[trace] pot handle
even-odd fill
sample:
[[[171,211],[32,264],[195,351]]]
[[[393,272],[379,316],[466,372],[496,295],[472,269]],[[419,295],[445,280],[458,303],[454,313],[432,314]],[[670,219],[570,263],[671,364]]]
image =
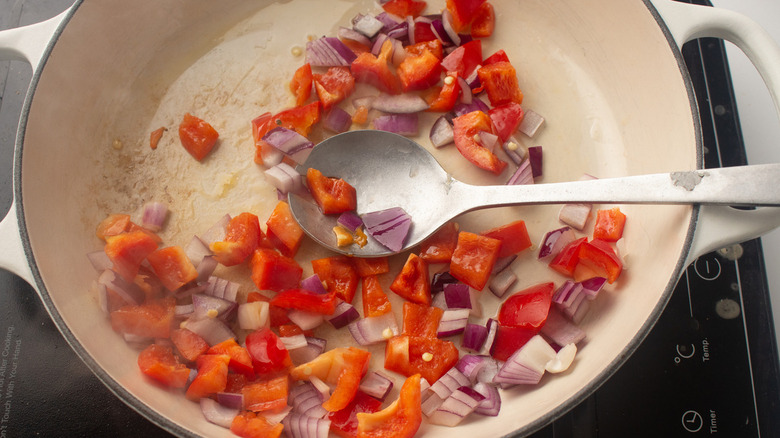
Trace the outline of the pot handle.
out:
[[[650,0],[668,29],[678,48],[688,41],[704,37],[714,37],[732,42],[744,53],[760,74],[768,89],[780,118],[780,47],[767,32],[752,20],[736,12],[710,7],[682,3],[669,0]],[[758,237],[780,226],[780,207],[764,207],[753,210],[740,210],[725,206],[701,206],[690,251],[686,262],[691,263],[699,256],[737,242],[741,242]]]
[[[29,63],[33,71],[37,70],[49,45],[55,33],[70,10],[69,9],[52,18],[35,24],[17,28],[0,31],[0,60],[15,60]],[[21,237],[17,213],[17,202],[14,198],[8,213],[0,222],[0,267],[14,273],[35,287],[35,283],[31,269],[28,263]]]

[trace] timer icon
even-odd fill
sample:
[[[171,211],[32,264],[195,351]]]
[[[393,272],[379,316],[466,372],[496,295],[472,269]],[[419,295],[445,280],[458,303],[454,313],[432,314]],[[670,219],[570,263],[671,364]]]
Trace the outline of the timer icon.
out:
[[[684,429],[689,432],[693,433],[697,432],[702,429],[704,423],[701,415],[697,412],[693,410],[687,410],[682,416],[682,424]]]

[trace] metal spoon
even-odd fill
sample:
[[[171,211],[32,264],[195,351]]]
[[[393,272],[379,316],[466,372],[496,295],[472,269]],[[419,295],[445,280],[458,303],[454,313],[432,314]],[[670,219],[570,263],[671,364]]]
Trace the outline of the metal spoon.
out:
[[[457,180],[447,173],[427,150],[408,138],[384,131],[363,130],[348,132],[331,137],[315,146],[305,164],[296,169],[303,174],[310,167],[320,170],[326,176],[342,178],[356,188],[358,201],[357,213],[362,214],[400,206],[412,217],[412,225],[404,244],[403,251],[419,244],[448,221],[465,212],[488,207],[530,204],[597,203],[646,204],[714,204],[738,206],[780,206],[780,164],[758,165],[612,178],[572,182],[529,185],[475,186]],[[312,201],[297,195],[290,195],[289,202],[294,217],[309,236],[322,245],[339,253],[361,257],[377,257],[394,253],[372,239],[363,248],[356,244],[338,248],[333,228],[337,225],[337,215],[323,215]]]

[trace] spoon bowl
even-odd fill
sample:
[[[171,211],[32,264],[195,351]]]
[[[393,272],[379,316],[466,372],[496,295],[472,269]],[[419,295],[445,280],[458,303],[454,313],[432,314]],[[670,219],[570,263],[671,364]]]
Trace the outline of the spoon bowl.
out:
[[[288,198],[292,214],[307,234],[318,243],[336,252],[356,257],[377,257],[391,255],[416,246],[456,216],[477,209],[510,205],[582,203],[629,204],[705,204],[743,206],[780,206],[780,192],[770,189],[780,184],[780,164],[744,166],[558,183],[496,186],[475,186],[457,180],[444,170],[430,153],[414,141],[393,133],[374,130],[359,130],[346,132],[329,138],[315,146],[306,162],[296,169],[304,176],[308,168],[315,168],[327,176],[341,178],[357,189],[357,215],[400,206],[411,218],[411,227],[400,251],[392,251],[370,237],[367,244],[361,247],[357,244],[338,246],[333,228],[337,226],[338,215],[323,215],[311,198],[291,193]]]

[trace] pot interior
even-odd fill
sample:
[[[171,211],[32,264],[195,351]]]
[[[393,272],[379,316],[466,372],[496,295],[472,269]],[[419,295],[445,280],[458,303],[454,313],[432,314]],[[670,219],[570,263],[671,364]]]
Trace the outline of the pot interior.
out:
[[[205,231],[223,215],[251,211],[264,222],[278,199],[255,162],[250,120],[265,112],[276,112],[294,105],[287,86],[294,70],[305,62],[299,53],[310,36],[333,35],[357,13],[376,10],[375,2],[314,0],[193,2],[176,0],[106,1],[79,1],[35,83],[18,158],[17,196],[21,201],[32,264],[44,302],[68,340],[91,367],[121,397],[152,420],[181,435],[228,436],[229,432],[204,420],[198,405],[141,377],[136,364],[137,351],[112,330],[107,315],[101,311],[91,286],[97,275],[85,255],[102,247],[94,228],[109,213],[130,213],[137,220],[143,204],[150,201],[166,202],[172,211],[162,235],[166,245],[186,245],[193,234]],[[680,60],[644,3],[619,0],[575,1],[493,0],[497,16],[495,36],[483,41],[484,56],[503,48],[516,69],[525,98],[523,106],[545,116],[546,125],[534,140],[519,136],[523,147],[544,146],[544,175],[537,183],[575,180],[586,174],[602,177],[696,169],[698,160],[698,124]],[[426,436],[464,435],[494,436],[537,429],[594,390],[636,346],[659,313],[679,275],[693,216],[691,206],[620,206],[628,220],[621,250],[627,267],[619,281],[598,297],[582,324],[587,336],[571,369],[560,375],[546,375],[538,387],[504,390],[504,406],[498,418],[471,418],[455,429],[423,425]],[[460,228],[476,232],[519,219],[525,220],[532,240],[538,242],[546,232],[559,227],[556,206],[496,209],[471,213],[459,219]],[[221,135],[213,153],[199,164],[179,145],[177,126],[186,111],[210,122]],[[453,147],[431,150],[447,170],[465,182],[484,184],[502,183],[472,166]],[[536,251],[525,251],[513,266],[520,279],[510,293],[542,281],[564,281],[536,259]],[[219,270],[218,274],[242,283],[242,295],[254,290],[246,266]],[[299,252],[301,261],[326,256],[325,251],[307,241]],[[482,298],[484,318],[494,316],[499,302],[486,289]],[[318,333],[329,338],[329,348],[348,341],[349,334],[324,331]],[[419,142],[431,149],[426,130],[436,115],[424,114]],[[149,132],[161,127],[167,128],[156,150],[149,148]],[[371,348],[374,366],[381,367],[384,347]],[[444,1],[429,1],[427,12],[439,12]],[[407,257],[399,254],[392,262],[397,269]],[[402,304],[390,293],[397,315]],[[311,272],[310,264],[303,262],[304,276]],[[356,93],[372,94],[367,87]],[[361,309],[359,293],[354,304]]]

